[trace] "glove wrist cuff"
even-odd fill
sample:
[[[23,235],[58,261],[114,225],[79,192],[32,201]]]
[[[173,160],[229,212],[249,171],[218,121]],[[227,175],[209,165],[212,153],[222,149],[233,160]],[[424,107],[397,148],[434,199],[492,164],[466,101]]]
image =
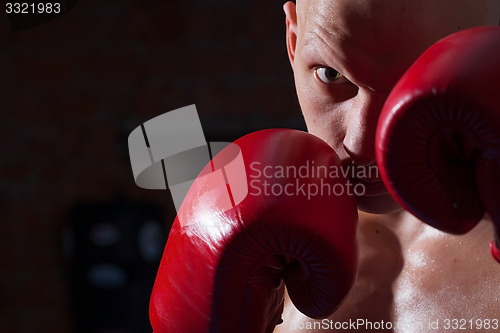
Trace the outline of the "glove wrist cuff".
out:
[[[492,257],[499,263],[500,263],[500,249],[498,246],[497,241],[496,243],[493,239],[490,244],[490,248]]]

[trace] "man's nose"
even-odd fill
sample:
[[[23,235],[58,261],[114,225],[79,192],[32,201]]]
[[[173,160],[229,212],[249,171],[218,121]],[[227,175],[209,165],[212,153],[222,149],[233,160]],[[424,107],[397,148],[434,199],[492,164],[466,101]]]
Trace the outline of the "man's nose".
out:
[[[345,136],[343,142],[344,149],[349,156],[348,157],[357,165],[370,165],[375,163],[375,135],[379,116],[387,95],[386,93],[382,93],[374,92],[368,89],[360,89],[357,95],[352,99],[348,109],[344,116]]]

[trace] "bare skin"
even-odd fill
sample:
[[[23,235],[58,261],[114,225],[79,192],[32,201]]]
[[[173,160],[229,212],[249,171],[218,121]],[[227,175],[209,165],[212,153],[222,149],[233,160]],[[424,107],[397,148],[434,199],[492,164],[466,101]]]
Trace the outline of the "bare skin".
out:
[[[353,288],[342,306],[327,319],[335,323],[340,323],[364,319],[373,322],[390,322],[393,328],[388,330],[372,329],[362,326],[356,329],[335,330],[330,322],[325,326],[319,326],[315,329],[308,329],[315,321],[299,313],[287,297],[283,317],[284,323],[276,327],[275,332],[381,332],[421,333],[436,332],[464,332],[464,330],[450,328],[445,331],[446,319],[460,319],[470,325],[469,320],[500,319],[500,303],[498,295],[500,282],[500,266],[491,259],[487,246],[491,236],[491,226],[487,220],[468,234],[461,236],[452,236],[444,234],[423,224],[405,212],[400,212],[389,218],[382,215],[360,214],[360,226],[358,234],[360,257],[358,277]],[[466,332],[496,332],[500,330],[500,326],[495,330],[467,329]],[[439,320],[439,330],[429,329],[429,324]]]
[[[500,0],[467,1],[463,0],[368,0],[364,1],[344,0],[297,0],[297,7],[289,1],[284,7],[286,15],[288,52],[294,73],[298,97],[309,131],[331,144],[345,165],[367,166],[375,164],[374,140],[377,121],[383,102],[399,77],[424,50],[439,39],[456,31],[479,25],[500,24]],[[358,198],[358,209],[375,214],[360,213],[358,240],[360,253],[359,272],[354,287],[342,306],[321,326],[309,329],[314,321],[298,312],[287,298],[282,323],[274,332],[325,332],[329,331],[362,332],[489,332],[500,331],[500,266],[489,255],[488,244],[492,237],[492,226],[487,217],[468,234],[460,236],[448,235],[431,228],[399,208],[380,184],[379,177],[366,181],[370,194]],[[385,330],[363,327],[335,330],[332,325],[350,320],[364,319],[374,322],[390,322],[393,328]],[[477,328],[485,319],[498,320],[498,329]],[[438,328],[431,327],[438,321]]]

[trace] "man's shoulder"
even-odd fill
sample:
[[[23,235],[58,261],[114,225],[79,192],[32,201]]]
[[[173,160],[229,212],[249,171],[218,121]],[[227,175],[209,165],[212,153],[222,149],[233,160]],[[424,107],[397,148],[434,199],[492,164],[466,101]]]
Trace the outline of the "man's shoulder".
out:
[[[397,280],[394,289],[395,303],[399,309],[406,309],[407,313],[436,320],[457,319],[464,321],[479,319],[500,319],[500,298],[498,294],[500,290],[500,266],[491,256],[489,252],[489,243],[493,234],[491,224],[485,220],[480,223],[470,232],[464,235],[452,235],[441,232],[427,226],[403,249],[404,268]]]

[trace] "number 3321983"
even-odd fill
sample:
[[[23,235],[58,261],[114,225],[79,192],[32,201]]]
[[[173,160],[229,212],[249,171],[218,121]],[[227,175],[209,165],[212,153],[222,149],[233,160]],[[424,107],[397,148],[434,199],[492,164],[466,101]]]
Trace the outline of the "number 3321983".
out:
[[[48,2],[46,3],[40,2],[36,3],[32,2],[28,3],[13,3],[7,2],[5,5],[5,12],[8,14],[59,14],[61,11],[61,4],[56,2],[52,3]]]

